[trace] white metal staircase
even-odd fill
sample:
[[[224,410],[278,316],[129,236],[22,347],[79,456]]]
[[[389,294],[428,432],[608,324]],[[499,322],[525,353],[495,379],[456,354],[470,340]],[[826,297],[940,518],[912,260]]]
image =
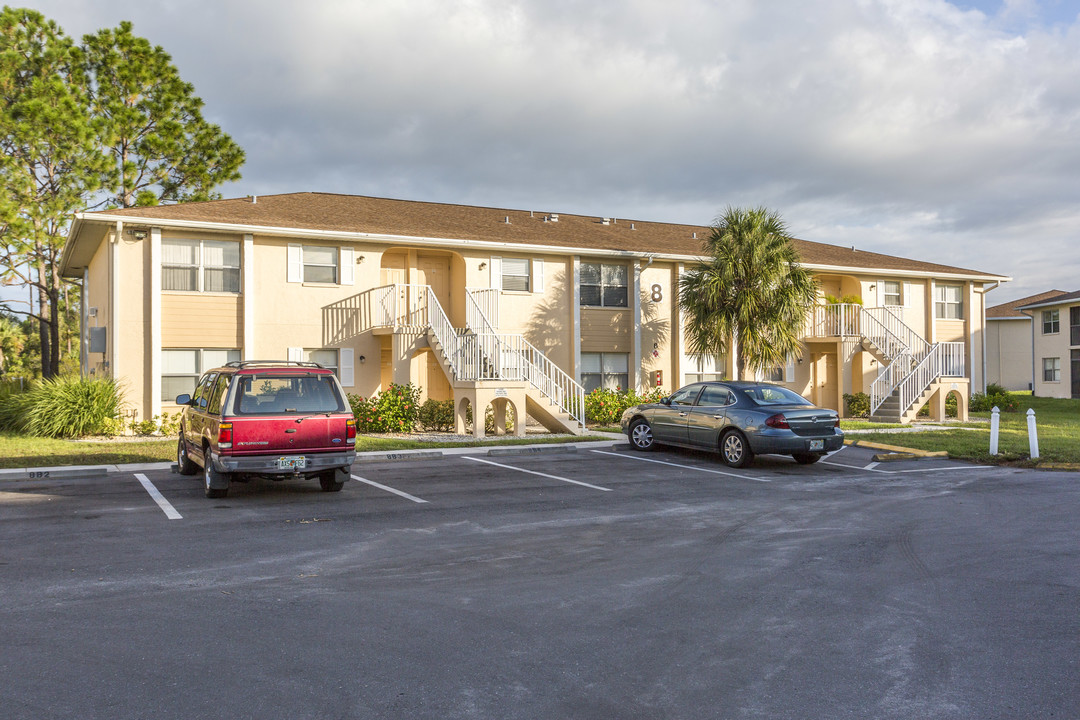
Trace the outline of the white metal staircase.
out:
[[[964,344],[956,342],[929,343],[903,321],[893,309],[888,307],[868,308],[855,304],[833,304],[815,308],[812,331],[813,337],[858,337],[862,346],[881,362],[881,369],[871,388],[871,420],[899,422],[912,419],[926,399],[926,395],[934,383],[947,376],[963,377],[965,367]]]
[[[378,325],[411,328],[427,334],[429,342],[451,380],[459,382],[526,381],[530,389],[526,391],[527,410],[547,427],[580,434],[585,432],[584,388],[521,335],[497,332],[487,313],[498,314],[498,292],[485,289],[466,289],[466,328],[455,329],[429,285],[395,284],[373,290],[373,322]]]

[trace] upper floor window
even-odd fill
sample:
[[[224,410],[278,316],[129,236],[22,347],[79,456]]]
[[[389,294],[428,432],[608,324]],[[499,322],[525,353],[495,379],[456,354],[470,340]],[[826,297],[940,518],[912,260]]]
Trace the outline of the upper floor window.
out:
[[[580,303],[584,306],[627,307],[628,301],[628,269],[626,265],[616,264],[588,263],[580,263]]]
[[[1070,345],[1080,345],[1080,306],[1075,306],[1070,308]]]
[[[526,258],[502,258],[501,289],[508,291],[530,291],[530,260]]]
[[[238,293],[240,289],[240,245],[238,241],[212,240],[162,239],[162,289],[167,291],[212,292]]]
[[[882,299],[885,306],[902,306],[902,285],[900,281],[883,281],[883,292]]]
[[[1056,309],[1052,310],[1046,310],[1042,311],[1042,332],[1044,335],[1049,334],[1056,334],[1060,332],[1060,311]]]
[[[937,285],[935,289],[935,317],[942,319],[963,319],[963,286],[957,285]]]
[[[355,276],[354,270],[355,254],[353,247],[341,247],[300,244],[289,244],[287,248],[287,281],[291,283],[308,283],[353,285]]]

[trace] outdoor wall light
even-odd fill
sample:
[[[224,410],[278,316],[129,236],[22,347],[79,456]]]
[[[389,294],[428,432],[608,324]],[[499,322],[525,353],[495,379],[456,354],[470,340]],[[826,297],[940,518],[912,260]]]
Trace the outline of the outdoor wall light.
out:
[[[365,260],[365,256],[361,255],[358,255],[356,259],[356,264],[362,264]]]
[[[487,263],[485,262],[481,262],[479,265],[479,269],[482,270],[483,270],[487,267]]]
[[[360,364],[361,364],[365,363],[366,359],[367,358],[363,355],[359,355],[357,359]]]

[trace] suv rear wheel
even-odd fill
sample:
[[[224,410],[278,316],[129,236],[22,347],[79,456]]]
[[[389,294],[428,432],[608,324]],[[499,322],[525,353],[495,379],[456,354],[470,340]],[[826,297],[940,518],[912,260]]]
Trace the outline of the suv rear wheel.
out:
[[[205,494],[207,498],[215,499],[219,498],[223,498],[227,497],[229,480],[228,475],[214,470],[210,456],[210,452],[208,447],[204,447],[204,466],[203,470]]]
[[[188,455],[186,446],[182,435],[178,438],[177,455],[177,462],[179,474],[188,476],[197,474],[199,468],[196,463],[191,460]]]
[[[328,470],[320,473],[319,478],[321,489],[325,492],[337,492],[341,491],[344,485],[344,480],[340,478],[338,471],[334,470]]]

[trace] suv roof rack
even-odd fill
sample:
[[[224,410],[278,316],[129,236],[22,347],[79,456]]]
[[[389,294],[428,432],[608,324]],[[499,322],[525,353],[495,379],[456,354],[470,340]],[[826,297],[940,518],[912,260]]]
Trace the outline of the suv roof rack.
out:
[[[315,362],[303,361],[260,360],[248,360],[246,361],[231,361],[226,363],[223,367],[229,367],[241,369],[249,367],[260,366],[288,366],[305,367],[325,369],[323,365]]]

